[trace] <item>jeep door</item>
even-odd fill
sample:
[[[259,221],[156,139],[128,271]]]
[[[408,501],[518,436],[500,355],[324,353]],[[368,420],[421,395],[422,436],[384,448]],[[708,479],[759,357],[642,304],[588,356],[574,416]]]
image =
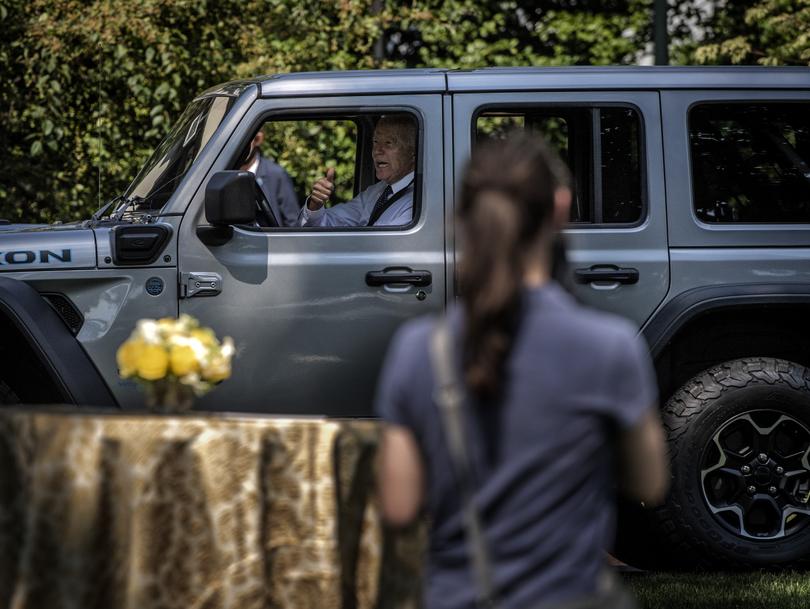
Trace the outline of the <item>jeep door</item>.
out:
[[[374,123],[383,114],[404,113],[418,124],[412,222],[400,226],[319,228],[236,226],[225,244],[204,243],[196,229],[207,224],[204,212],[204,187],[198,192],[180,229],[181,313],[191,313],[219,334],[232,336],[237,346],[232,377],[199,402],[206,409],[339,416],[370,416],[376,379],[390,338],[399,324],[412,317],[445,308],[445,277],[442,115],[441,90],[445,80],[436,76],[436,93],[265,98],[256,101],[227,142],[208,175],[237,167],[256,131],[262,129],[271,146],[262,151],[290,173],[301,205],[315,179],[325,174],[327,164],[337,169],[335,206],[376,182],[371,152]],[[213,278],[216,289],[197,291],[198,282],[205,288]],[[417,83],[416,87],[433,87],[432,80]]]
[[[565,231],[568,253],[570,287],[581,301],[629,318],[640,327],[662,301],[668,289],[669,273],[659,102],[657,93],[645,91],[590,91],[528,90],[521,92],[506,92],[506,88],[544,88],[543,75],[525,74],[518,83],[505,71],[488,77],[487,89],[504,89],[500,92],[476,93],[484,84],[475,73],[448,74],[449,88],[453,94],[455,175],[457,184],[465,162],[476,143],[486,139],[504,137],[512,128],[540,133],[560,153],[572,172],[574,198],[570,223]],[[559,79],[552,86],[559,88]]]

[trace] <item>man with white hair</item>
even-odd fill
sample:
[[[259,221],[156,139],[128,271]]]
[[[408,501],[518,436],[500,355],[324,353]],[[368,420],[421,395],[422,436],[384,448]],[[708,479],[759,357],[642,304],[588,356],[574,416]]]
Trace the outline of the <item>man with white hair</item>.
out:
[[[406,115],[388,115],[380,118],[374,130],[372,153],[376,176],[379,181],[362,192],[350,201],[327,208],[323,206],[335,192],[335,168],[327,169],[325,176],[317,180],[298,217],[299,226],[344,227],[371,226],[401,226],[411,222],[413,214],[413,198],[415,167],[416,127],[414,120]]]

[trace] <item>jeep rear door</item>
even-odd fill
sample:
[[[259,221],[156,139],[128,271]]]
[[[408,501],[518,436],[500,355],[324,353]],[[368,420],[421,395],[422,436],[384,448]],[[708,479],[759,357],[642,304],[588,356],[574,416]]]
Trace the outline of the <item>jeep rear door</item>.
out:
[[[507,73],[499,73],[503,86],[491,75],[484,81],[479,73],[448,74],[449,87],[453,95],[453,112],[455,179],[457,185],[466,160],[477,142],[505,136],[512,128],[541,133],[561,155],[572,170],[574,197],[571,222],[565,232],[568,248],[570,283],[577,297],[586,303],[627,317],[640,327],[662,301],[668,289],[669,267],[659,102],[658,92],[644,91],[555,91],[491,92],[493,88],[506,88],[509,84]],[[516,88],[529,88],[534,78],[542,86],[537,74],[524,74]],[[478,93],[485,83],[490,92]]]
[[[391,335],[403,320],[445,308],[445,279],[442,108],[440,89],[436,93],[260,98],[245,116],[208,173],[234,168],[258,128],[274,143],[264,154],[275,158],[293,176],[301,205],[323,163],[337,167],[337,201],[348,199],[375,181],[370,150],[374,123],[383,113],[408,113],[418,124],[413,221],[409,225],[383,228],[367,227],[325,229],[234,227],[232,238],[220,245],[204,243],[195,230],[206,223],[203,211],[203,187],[197,194],[180,230],[180,244],[181,312],[194,315],[221,335],[231,335],[237,346],[233,377],[199,402],[204,409],[341,416],[370,416],[376,380]],[[214,290],[194,291],[213,277],[218,284]],[[424,79],[414,83],[415,88],[430,86]],[[396,278],[409,273],[411,284]],[[443,87],[444,79],[437,76],[436,87]]]

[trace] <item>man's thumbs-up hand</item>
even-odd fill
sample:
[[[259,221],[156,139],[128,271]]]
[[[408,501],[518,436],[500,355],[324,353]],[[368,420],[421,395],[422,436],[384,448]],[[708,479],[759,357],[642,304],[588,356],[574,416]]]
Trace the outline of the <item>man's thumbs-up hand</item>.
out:
[[[325,177],[320,178],[313,184],[312,189],[307,202],[308,208],[313,211],[320,209],[332,195],[334,192],[335,185],[334,181],[335,177],[335,169],[331,167],[326,170]]]

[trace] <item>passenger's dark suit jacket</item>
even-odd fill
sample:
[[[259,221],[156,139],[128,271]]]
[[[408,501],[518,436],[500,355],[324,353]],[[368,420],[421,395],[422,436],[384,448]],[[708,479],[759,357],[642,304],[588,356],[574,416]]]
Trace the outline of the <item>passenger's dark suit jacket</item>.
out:
[[[259,163],[256,173],[256,180],[266,196],[275,215],[282,226],[291,226],[295,225],[300,209],[297,197],[290,177],[284,169],[272,160],[262,156],[260,155]]]

